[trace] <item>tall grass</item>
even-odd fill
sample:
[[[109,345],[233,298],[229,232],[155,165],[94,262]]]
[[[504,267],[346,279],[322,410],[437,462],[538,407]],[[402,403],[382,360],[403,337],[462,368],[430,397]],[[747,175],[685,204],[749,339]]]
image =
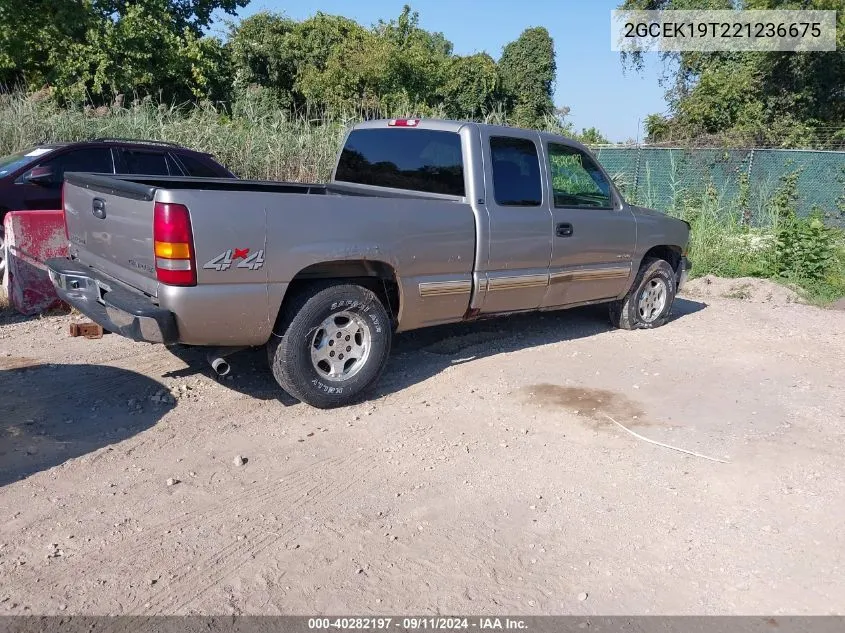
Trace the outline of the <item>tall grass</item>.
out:
[[[708,183],[702,193],[690,193],[679,183],[674,167],[669,181],[673,197],[666,213],[689,222],[691,229],[689,256],[694,263],[693,276],[712,274],[725,277],[756,277],[773,279],[790,285],[812,302],[820,304],[829,303],[845,295],[845,234],[839,229],[826,226],[818,216],[798,218],[794,208],[794,196],[797,174],[786,175],[768,195],[758,187],[756,209],[749,209],[748,182],[740,182],[739,193],[732,196]],[[646,173],[644,205],[657,207],[648,195],[650,174]],[[766,190],[769,184],[763,183],[759,186]]]
[[[62,108],[49,101],[38,102],[19,95],[5,95],[0,102],[0,154],[4,155],[40,143],[55,141],[73,141],[105,137],[147,139],[169,141],[210,153],[241,177],[255,179],[310,181],[325,180],[329,175],[345,129],[349,121],[324,118],[314,122],[282,110],[264,107],[259,103],[243,102],[231,111],[208,104],[184,106],[158,104],[145,100],[126,107]]]
[[[260,91],[249,92],[231,107],[216,106],[210,103],[177,105],[158,104],[148,98],[125,105],[63,108],[48,99],[41,100],[19,93],[0,95],[0,156],[45,142],[84,140],[103,137],[148,139],[174,142],[212,154],[241,178],[298,181],[319,181],[329,178],[343,136],[349,125],[365,119],[424,115],[444,118],[443,112],[429,108],[422,112],[409,105],[388,110],[365,106],[343,114],[304,111],[296,113],[274,107]],[[483,120],[488,123],[507,124],[507,117],[498,109],[487,114]],[[543,129],[559,132],[572,131],[550,116]]]
[[[241,178],[317,182],[328,179],[344,132],[352,122],[376,116],[411,116],[417,114],[412,108],[391,112],[361,111],[342,116],[295,114],[270,106],[260,95],[242,100],[229,109],[207,104],[181,106],[158,104],[149,99],[121,106],[62,108],[52,102],[20,94],[0,95],[0,156],[45,142],[82,140],[103,137],[152,139],[170,141],[212,154]],[[693,229],[690,250],[695,275],[752,276],[776,278],[802,288],[811,300],[823,302],[845,295],[845,246],[841,231],[812,229],[808,220],[797,220],[789,210],[791,192],[784,190],[784,184],[758,195],[765,183],[756,183],[755,209],[749,209],[748,195],[731,195],[708,184],[703,193],[690,193],[680,182],[677,166],[673,165],[669,176],[672,194],[667,213],[688,221]],[[653,176],[646,168],[643,181],[638,185],[639,204],[660,208],[654,195]],[[632,186],[620,175],[613,178],[630,200]],[[572,132],[550,118],[545,129],[563,133]],[[502,112],[491,112],[486,118],[487,122],[508,123]],[[797,245],[787,237],[795,230],[805,236]],[[823,265],[808,267],[803,264],[817,259],[822,252]]]

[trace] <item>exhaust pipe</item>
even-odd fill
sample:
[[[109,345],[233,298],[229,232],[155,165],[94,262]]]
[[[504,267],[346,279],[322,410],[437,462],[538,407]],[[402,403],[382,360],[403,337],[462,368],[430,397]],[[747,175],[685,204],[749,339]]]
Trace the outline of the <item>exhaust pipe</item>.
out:
[[[217,375],[222,377],[228,375],[231,370],[229,362],[224,358],[245,348],[243,347],[220,347],[209,352],[206,357],[208,362]]]
[[[218,356],[209,358],[209,361],[212,368],[218,376],[225,376],[230,373],[231,368],[229,363],[225,359]]]

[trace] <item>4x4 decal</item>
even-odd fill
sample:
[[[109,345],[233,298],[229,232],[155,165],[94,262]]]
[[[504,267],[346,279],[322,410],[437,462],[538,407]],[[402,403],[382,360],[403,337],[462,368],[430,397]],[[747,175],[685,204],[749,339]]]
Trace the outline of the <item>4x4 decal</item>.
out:
[[[232,267],[236,260],[241,260],[236,263],[236,268],[243,268],[251,270],[259,270],[264,264],[264,251],[263,249],[250,253],[250,248],[242,249],[237,248],[233,249],[229,249],[220,254],[203,265],[203,269],[209,269],[219,271],[225,271]]]

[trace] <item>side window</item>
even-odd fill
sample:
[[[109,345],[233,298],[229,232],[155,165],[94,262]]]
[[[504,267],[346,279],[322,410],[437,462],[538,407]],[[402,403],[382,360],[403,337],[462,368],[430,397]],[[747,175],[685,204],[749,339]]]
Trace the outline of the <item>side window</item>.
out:
[[[220,173],[214,169],[203,161],[192,156],[184,154],[179,154],[178,159],[185,169],[188,176],[193,177],[225,177],[224,174]]]
[[[505,206],[540,206],[542,199],[539,158],[535,144],[530,140],[511,137],[490,137],[494,196],[497,204]]]
[[[53,169],[52,184],[58,185],[63,182],[65,172],[113,173],[113,164],[110,150],[106,148],[84,148],[86,149],[71,150],[42,163],[37,167],[49,167]]]
[[[121,173],[131,174],[154,175],[181,175],[181,171],[168,158],[166,153],[145,150],[127,149],[122,149],[123,165],[121,169]]]
[[[610,184],[591,157],[581,150],[561,144],[549,143],[548,148],[554,203],[555,207],[597,208],[608,209],[613,207]]]

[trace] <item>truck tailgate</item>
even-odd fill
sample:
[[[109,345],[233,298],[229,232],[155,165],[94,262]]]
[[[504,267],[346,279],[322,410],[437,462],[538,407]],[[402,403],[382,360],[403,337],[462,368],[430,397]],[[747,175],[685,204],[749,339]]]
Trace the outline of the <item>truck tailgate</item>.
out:
[[[66,175],[63,194],[63,201],[72,257],[77,260],[153,297],[158,289],[154,265],[153,224],[155,187],[104,176],[71,173]]]

